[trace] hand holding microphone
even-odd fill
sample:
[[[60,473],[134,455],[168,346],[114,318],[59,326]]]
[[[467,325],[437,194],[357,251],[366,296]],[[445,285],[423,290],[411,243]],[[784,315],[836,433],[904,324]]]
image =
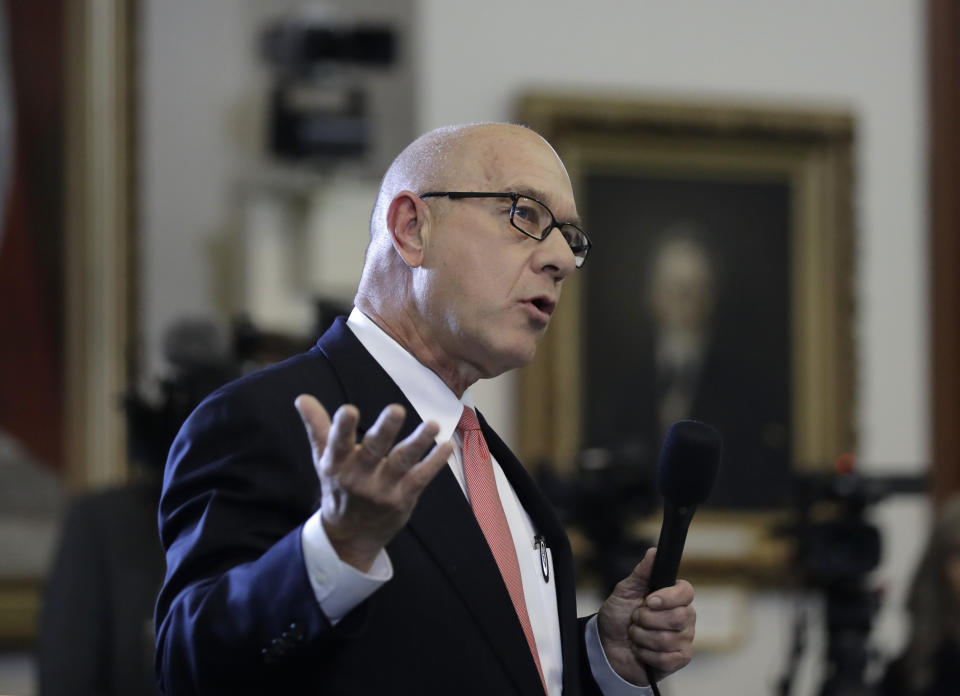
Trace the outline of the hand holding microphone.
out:
[[[649,683],[657,695],[656,677],[672,673],[690,661],[695,614],[692,608],[693,588],[686,581],[675,582],[688,528],[696,507],[704,501],[712,488],[719,464],[722,447],[720,435],[713,427],[694,421],[680,421],[669,428],[660,454],[658,484],[664,499],[664,517],[655,558],[649,552],[629,576],[620,582],[601,608],[598,618],[598,630],[602,646],[610,664],[621,677],[636,684]],[[646,600],[647,596],[659,589],[665,590]]]

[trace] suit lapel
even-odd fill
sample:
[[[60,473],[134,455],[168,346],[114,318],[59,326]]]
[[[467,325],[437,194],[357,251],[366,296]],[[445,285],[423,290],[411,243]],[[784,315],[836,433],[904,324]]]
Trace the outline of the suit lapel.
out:
[[[422,494],[408,526],[449,579],[473,617],[491,647],[517,685],[519,692],[525,694],[543,693],[540,678],[508,592],[490,549],[453,473],[447,468],[438,475]]]
[[[423,492],[406,527],[420,542],[449,580],[474,618],[481,632],[517,686],[519,693],[534,694],[543,692],[538,672],[507,590],[495,561],[480,528],[452,471],[446,466]],[[422,421],[400,389],[368,352],[340,317],[317,345],[335,367],[347,402],[355,405],[360,412],[360,433],[372,426],[383,407],[389,403],[400,403],[408,412],[398,440],[410,434]],[[495,456],[500,463],[502,457],[498,452]],[[491,432],[485,425],[484,435]]]
[[[538,533],[544,536],[553,556],[563,664],[563,684],[565,693],[576,693],[579,682],[579,642],[572,555],[567,535],[552,507],[521,464],[506,445],[489,426],[482,415],[478,414],[481,427],[491,453],[500,465]]]

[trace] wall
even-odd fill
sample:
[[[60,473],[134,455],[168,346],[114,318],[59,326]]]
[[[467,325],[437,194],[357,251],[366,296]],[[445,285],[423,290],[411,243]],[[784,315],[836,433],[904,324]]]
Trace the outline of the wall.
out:
[[[219,279],[213,254],[233,219],[230,208],[237,175],[251,148],[247,143],[255,132],[244,116],[254,111],[248,104],[254,91],[256,75],[249,20],[236,0],[212,0],[202,3],[179,1],[169,2],[142,2],[140,120],[141,244],[140,298],[142,346],[148,371],[155,374],[161,367],[158,348],[164,327],[180,316],[209,316],[217,312]]]

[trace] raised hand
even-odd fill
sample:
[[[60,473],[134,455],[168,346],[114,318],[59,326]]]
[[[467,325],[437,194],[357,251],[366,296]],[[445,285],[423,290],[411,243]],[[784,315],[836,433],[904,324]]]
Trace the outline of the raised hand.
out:
[[[446,463],[452,451],[452,444],[447,442],[434,446],[439,427],[433,422],[423,423],[404,441],[394,444],[405,417],[405,408],[396,404],[387,406],[361,440],[357,441],[358,410],[352,405],[343,405],[335,412],[332,423],[324,407],[311,395],[301,395],[294,401],[307,432],[321,486],[321,520],[331,544],[343,561],[364,572],[370,569],[378,553],[408,521],[421,492]]]
[[[695,591],[687,581],[680,580],[674,585],[647,595],[655,551],[650,549],[628,577],[618,583],[598,613],[598,632],[604,651],[611,666],[624,679],[637,685],[647,685],[650,680],[646,668],[654,670],[657,680],[685,666],[691,660],[696,614],[692,606]]]

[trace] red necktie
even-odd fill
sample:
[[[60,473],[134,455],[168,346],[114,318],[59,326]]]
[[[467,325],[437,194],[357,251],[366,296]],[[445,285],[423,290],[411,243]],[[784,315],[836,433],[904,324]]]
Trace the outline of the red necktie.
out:
[[[471,408],[465,406],[457,428],[463,443],[463,463],[472,509],[490,548],[503,578],[538,670],[545,693],[546,688],[535,640],[526,607],[519,565],[516,550],[497,490],[490,454],[475,413]]]

